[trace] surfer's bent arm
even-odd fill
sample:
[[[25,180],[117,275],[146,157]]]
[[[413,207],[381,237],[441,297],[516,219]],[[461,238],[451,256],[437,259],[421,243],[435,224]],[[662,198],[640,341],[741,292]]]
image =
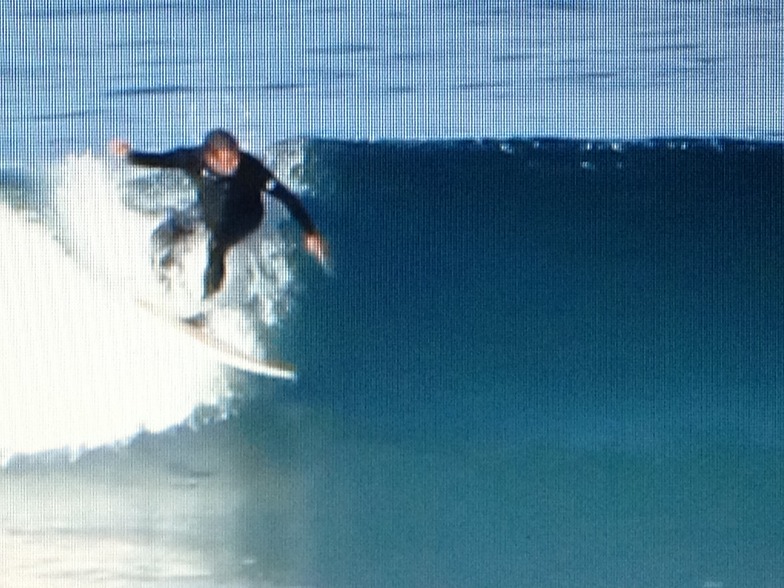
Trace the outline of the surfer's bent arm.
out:
[[[300,225],[306,234],[316,234],[317,230],[313,221],[299,198],[285,187],[285,186],[273,177],[267,180],[266,193],[274,197],[283,203],[294,218]]]
[[[318,231],[313,221],[299,198],[273,177],[267,179],[266,193],[281,201],[301,226],[305,234],[304,244],[306,249],[327,271],[331,271],[331,264],[328,244]]]

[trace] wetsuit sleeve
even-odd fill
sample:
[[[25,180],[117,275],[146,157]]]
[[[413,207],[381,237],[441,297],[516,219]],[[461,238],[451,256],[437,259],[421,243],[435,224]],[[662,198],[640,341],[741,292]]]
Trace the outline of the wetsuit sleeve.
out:
[[[201,165],[201,158],[200,151],[196,149],[181,148],[175,150],[163,153],[150,153],[135,151],[129,152],[125,159],[131,164],[146,167],[151,167],[171,169],[180,169],[192,173],[197,172]]]
[[[318,232],[315,225],[300,199],[274,178],[270,178],[267,184],[267,193],[282,202],[300,225],[305,233],[312,234]]]

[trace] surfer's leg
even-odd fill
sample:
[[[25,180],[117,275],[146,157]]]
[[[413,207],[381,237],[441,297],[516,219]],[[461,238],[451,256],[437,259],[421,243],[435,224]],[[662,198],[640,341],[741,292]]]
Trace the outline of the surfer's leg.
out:
[[[209,243],[208,263],[204,277],[204,288],[203,299],[206,299],[220,289],[225,277],[225,259],[229,249],[241,241],[256,228],[258,224],[240,224],[224,223],[216,228],[211,228]]]
[[[153,264],[163,268],[173,263],[173,246],[181,239],[191,234],[196,230],[196,226],[200,219],[200,209],[194,204],[183,210],[169,209],[164,220],[156,228],[151,235],[152,257]]]
[[[230,246],[214,239],[210,239],[208,259],[208,264],[204,276],[204,286],[203,299],[207,298],[219,290],[223,281],[225,273],[225,257],[229,247]]]

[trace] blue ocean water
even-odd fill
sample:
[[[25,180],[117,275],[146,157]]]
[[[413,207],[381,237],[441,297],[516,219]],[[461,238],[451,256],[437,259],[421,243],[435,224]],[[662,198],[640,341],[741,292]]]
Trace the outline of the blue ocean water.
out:
[[[25,0],[15,3],[0,20],[0,122],[0,261],[6,285],[0,297],[3,426],[0,430],[0,575],[11,585],[243,586],[777,586],[784,581],[784,270],[784,149],[781,144],[782,8],[777,2],[423,2],[381,1],[196,3],[141,0],[122,2]],[[135,308],[124,296],[148,285],[148,235],[167,207],[189,202],[193,190],[180,176],[128,169],[104,153],[107,140],[118,135],[148,150],[195,142],[214,125],[229,127],[299,193],[331,245],[334,271],[327,274],[302,251],[298,229],[274,203],[262,231],[236,250],[218,328],[244,347],[298,365],[296,384],[253,377],[222,368]],[[203,244],[196,240],[182,275],[181,295],[201,273]]]
[[[739,440],[776,446],[783,437],[776,415],[780,415],[781,293],[782,208],[777,198],[782,182],[782,151],[779,145],[728,141],[662,140],[634,143],[522,140],[368,144],[313,141],[306,147],[305,178],[333,227],[336,258],[344,275],[308,289],[296,329],[320,366],[314,387],[337,391],[341,409],[384,423],[392,435],[448,436],[455,441],[515,443],[553,437],[591,446],[658,447],[703,439],[734,444]],[[308,333],[314,325],[330,335],[330,346],[310,343]]]

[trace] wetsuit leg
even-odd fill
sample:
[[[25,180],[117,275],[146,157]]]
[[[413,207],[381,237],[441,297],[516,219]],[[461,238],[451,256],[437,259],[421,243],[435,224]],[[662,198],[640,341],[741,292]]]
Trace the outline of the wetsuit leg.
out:
[[[204,276],[204,285],[203,298],[207,298],[219,290],[222,284],[225,273],[225,257],[229,249],[230,245],[211,237],[209,244],[208,264]]]
[[[192,205],[183,210],[169,209],[164,220],[153,232],[151,236],[152,256],[153,264],[162,267],[167,267],[173,263],[173,247],[180,239],[191,234],[196,230],[196,226],[200,219],[200,211],[197,205]]]
[[[203,298],[207,298],[219,290],[224,280],[225,268],[225,258],[230,248],[238,243],[259,226],[262,217],[255,218],[250,216],[240,218],[239,220],[230,218],[218,227],[208,227],[211,231],[209,242],[208,264],[204,276],[204,285]]]

